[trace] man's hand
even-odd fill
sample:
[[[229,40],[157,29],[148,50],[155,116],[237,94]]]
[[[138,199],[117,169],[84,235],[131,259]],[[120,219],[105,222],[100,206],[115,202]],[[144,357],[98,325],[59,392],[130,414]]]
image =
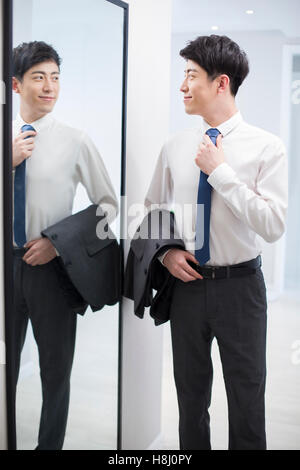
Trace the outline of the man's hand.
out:
[[[192,281],[198,279],[203,279],[203,277],[188,264],[187,259],[195,263],[195,264],[199,264],[195,257],[190,253],[181,249],[173,248],[168,251],[163,260],[163,263],[165,266],[173,276],[185,282]]]
[[[204,134],[203,138],[203,142],[199,146],[197,156],[195,159],[197,165],[205,174],[210,175],[219,165],[225,161],[225,158],[222,145],[222,136],[223,135],[219,134],[216,140],[216,145],[214,145],[209,136]]]
[[[23,160],[31,156],[32,152],[34,148],[34,137],[37,133],[33,131],[28,131],[20,133],[14,140],[13,143],[13,168],[21,164]]]
[[[24,245],[27,248],[29,248],[22,259],[28,264],[33,265],[31,266],[46,264],[57,256],[56,252],[54,247],[47,237],[43,237],[41,238],[32,240]]]

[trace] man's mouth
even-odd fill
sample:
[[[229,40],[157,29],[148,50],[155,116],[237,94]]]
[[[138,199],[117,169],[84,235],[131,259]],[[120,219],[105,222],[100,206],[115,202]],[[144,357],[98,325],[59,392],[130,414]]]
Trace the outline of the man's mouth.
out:
[[[192,97],[190,96],[184,96],[184,102],[186,102],[192,99]]]
[[[52,97],[44,96],[39,96],[39,98],[45,101],[50,102],[54,100],[56,98]]]

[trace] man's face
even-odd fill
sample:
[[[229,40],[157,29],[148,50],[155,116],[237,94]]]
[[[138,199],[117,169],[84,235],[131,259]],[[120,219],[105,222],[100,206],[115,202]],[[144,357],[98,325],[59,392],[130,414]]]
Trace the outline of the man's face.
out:
[[[13,78],[13,89],[15,92],[20,94],[21,104],[29,112],[34,115],[41,117],[52,111],[59,95],[59,69],[56,63],[52,61],[45,61],[31,67],[24,75],[22,82],[15,78]]]
[[[217,84],[215,80],[211,81],[208,79],[207,72],[192,60],[188,60],[186,64],[185,77],[180,89],[184,95],[184,100],[185,110],[187,114],[206,116],[213,106],[217,91]]]

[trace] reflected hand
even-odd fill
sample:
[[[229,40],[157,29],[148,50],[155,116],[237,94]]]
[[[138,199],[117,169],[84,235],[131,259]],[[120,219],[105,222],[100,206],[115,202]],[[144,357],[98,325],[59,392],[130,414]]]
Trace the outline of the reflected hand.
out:
[[[47,237],[43,237],[41,238],[32,240],[26,243],[24,247],[29,248],[22,259],[28,264],[33,266],[38,265],[42,265],[47,263],[56,257],[57,255],[54,247]]]
[[[195,257],[189,252],[181,249],[173,248],[168,251],[163,260],[163,264],[169,271],[173,276],[185,282],[192,281],[198,279],[203,279],[203,277],[188,264],[187,259],[195,263],[195,264],[199,264]]]
[[[13,144],[13,169],[24,161],[23,160],[31,156],[32,152],[34,148],[34,137],[37,133],[34,131],[28,131],[21,133],[14,139]]]

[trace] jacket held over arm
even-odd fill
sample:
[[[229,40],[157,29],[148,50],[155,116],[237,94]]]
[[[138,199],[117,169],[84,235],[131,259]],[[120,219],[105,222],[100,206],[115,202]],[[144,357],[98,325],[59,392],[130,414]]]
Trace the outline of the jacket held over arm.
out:
[[[107,232],[107,237],[102,239],[97,237],[96,228],[98,223],[104,220],[105,214],[95,203],[87,208],[66,218],[42,231],[42,236],[48,237],[61,256],[57,258],[56,269],[61,281],[61,286],[67,296],[69,303],[77,313],[84,313],[89,304],[93,311],[100,310],[105,305],[112,305],[120,301],[120,247],[108,224],[104,224]]]
[[[134,312],[138,317],[143,318],[144,312],[144,308],[150,306],[150,314],[154,319],[156,326],[168,321],[172,290],[175,279],[157,258],[158,256],[171,247],[185,249],[184,243],[177,232],[173,213],[169,211],[160,209],[155,209],[147,214],[136,231],[131,243],[126,265],[124,285],[124,296],[134,300]],[[157,291],[153,298],[153,289]]]

